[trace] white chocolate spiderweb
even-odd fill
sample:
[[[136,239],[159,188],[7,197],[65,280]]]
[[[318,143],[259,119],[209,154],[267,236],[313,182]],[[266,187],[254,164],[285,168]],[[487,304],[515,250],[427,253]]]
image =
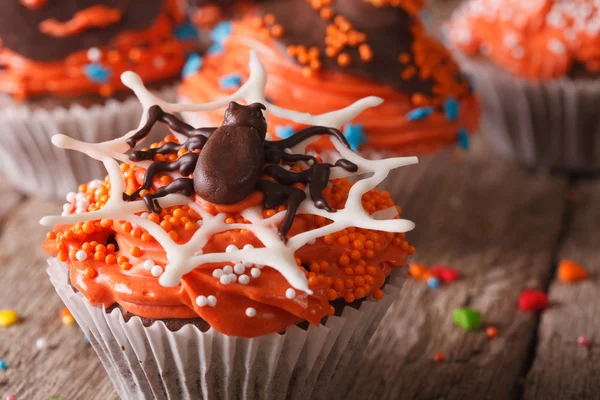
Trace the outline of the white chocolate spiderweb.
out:
[[[118,161],[125,162],[147,168],[151,161],[131,162],[125,152],[130,149],[125,140],[135,134],[135,130],[117,139],[99,143],[86,143],[61,135],[54,136],[52,140],[57,147],[78,151],[102,162],[107,170],[110,178],[110,196],[104,207],[99,210],[77,214],[43,217],[39,223],[50,226],[106,219],[128,221],[146,230],[163,248],[169,261],[159,279],[161,285],[168,287],[177,285],[185,274],[197,268],[215,268],[210,263],[246,263],[268,266],[278,271],[293,288],[312,294],[305,273],[297,266],[294,254],[300,248],[318,238],[349,227],[353,227],[398,233],[413,230],[413,222],[397,218],[395,207],[369,215],[362,206],[362,196],[382,182],[393,169],[417,163],[417,157],[403,157],[378,160],[368,160],[356,154],[334,137],[332,141],[340,156],[356,164],[360,169],[355,173],[349,173],[339,168],[332,169],[331,179],[352,175],[361,177],[350,189],[345,208],[332,213],[319,209],[309,199],[303,202],[297,213],[319,215],[331,220],[331,224],[290,237],[286,244],[280,238],[277,227],[284,217],[286,210],[264,219],[261,205],[246,209],[241,214],[249,223],[225,224],[226,214],[211,215],[189,197],[177,194],[171,194],[159,200],[162,208],[188,205],[202,217],[202,223],[189,241],[182,244],[177,244],[161,226],[136,214],[148,211],[143,200],[128,202],[121,198],[126,189]],[[250,53],[250,77],[234,94],[210,103],[194,105],[168,103],[158,98],[146,89],[138,75],[131,72],[124,73],[121,78],[124,84],[134,92],[142,104],[144,111],[139,127],[145,124],[149,107],[157,105],[167,112],[189,112],[215,110],[226,107],[230,101],[262,102],[273,115],[301,124],[326,126],[338,128],[349,122],[364,110],[382,104],[382,99],[375,97],[364,98],[343,109],[319,115],[313,115],[280,108],[267,102],[265,98],[266,72],[255,53]],[[202,250],[213,235],[222,232],[240,229],[250,230],[265,247],[261,248],[247,248],[224,252],[203,254]],[[291,149],[296,153],[305,151],[308,140]]]

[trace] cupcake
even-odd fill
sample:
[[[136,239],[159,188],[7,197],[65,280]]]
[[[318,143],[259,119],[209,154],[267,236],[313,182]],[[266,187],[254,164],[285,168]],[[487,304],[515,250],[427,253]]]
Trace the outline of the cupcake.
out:
[[[464,3],[454,14],[448,30],[450,40],[465,70],[473,77],[475,89],[480,96],[483,107],[482,130],[491,146],[500,154],[513,159],[528,168],[544,172],[591,173],[600,171],[600,120],[594,106],[600,103],[600,85],[597,79],[600,69],[600,14],[598,2],[590,0],[575,2],[553,0],[524,2],[489,0],[473,0]]]
[[[347,108],[315,116],[273,106],[264,98],[264,69],[253,55],[251,77],[240,91],[212,103],[189,106],[166,103],[151,95],[134,73],[122,77],[140,99],[146,112],[139,129],[115,140],[99,144],[86,143],[61,135],[52,139],[55,144],[102,160],[109,174],[108,178],[80,186],[78,192],[69,194],[61,216],[45,217],[40,223],[54,227],[42,246],[50,256],[48,272],[58,293],[87,335],[122,398],[247,398],[330,398],[342,392],[360,364],[361,353],[400,289],[403,267],[415,249],[406,242],[405,233],[415,225],[399,218],[400,211],[387,194],[376,189],[392,169],[416,162],[414,157],[368,160],[351,151],[338,128],[366,108],[380,102],[370,97]],[[222,108],[223,104],[229,104],[218,127],[194,128],[171,113]],[[266,112],[309,126],[284,140],[268,141]],[[339,154],[329,164],[306,152],[307,142],[328,134]],[[173,132],[162,141],[126,155],[126,151],[140,142],[158,125],[167,124]]]
[[[241,16],[251,8],[254,1],[250,0],[188,0],[187,5],[188,13],[193,24],[201,30],[211,30],[221,21],[239,17]]]
[[[134,70],[164,96],[174,98],[175,94],[174,86],[184,64],[187,50],[191,48],[191,43],[180,40],[191,38],[178,26],[183,17],[174,0],[118,1],[101,2],[97,1],[25,0],[0,2],[0,122],[3,127],[0,145],[0,167],[18,188],[24,191],[49,196],[58,196],[76,188],[79,182],[103,176],[102,165],[81,155],[67,153],[53,148],[49,139],[60,132],[83,140],[103,141],[117,137],[119,133],[134,129],[139,121],[141,108],[136,100],[128,95],[118,76],[126,70]]]
[[[217,26],[216,45],[203,60],[198,72],[186,76],[179,90],[182,101],[193,103],[232,93],[247,79],[248,48],[259,53],[269,74],[266,92],[268,99],[277,106],[312,113],[322,113],[333,108],[341,108],[367,95],[376,95],[386,100],[382,106],[367,110],[342,128],[352,148],[373,156],[423,153],[458,144],[464,147],[468,145],[468,132],[475,129],[478,117],[478,109],[468,84],[443,46],[428,35],[418,15],[423,6],[422,1],[406,1],[342,0],[330,1],[283,0],[260,2],[252,12],[238,21]],[[301,124],[290,123],[271,114],[269,118],[269,133],[274,137],[286,138],[302,128]],[[222,110],[217,112],[184,115],[193,125],[215,123],[221,118]],[[315,150],[324,151],[332,148],[331,142],[325,139],[312,144]]]

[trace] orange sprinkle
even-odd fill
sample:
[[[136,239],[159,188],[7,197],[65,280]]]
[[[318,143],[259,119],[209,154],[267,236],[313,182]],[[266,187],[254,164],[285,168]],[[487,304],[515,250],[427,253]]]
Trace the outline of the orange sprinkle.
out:
[[[491,326],[486,329],[486,336],[491,339],[495,338],[497,336],[498,332],[497,328],[492,326]]]
[[[141,249],[137,246],[132,246],[130,252],[133,257],[139,258],[142,254],[142,253]]]
[[[337,60],[338,65],[342,66],[340,67],[345,67],[349,65],[351,61],[350,56],[346,53],[342,53],[338,55]]]
[[[433,358],[433,361],[437,363],[441,363],[445,361],[445,357],[444,353],[440,352],[439,352],[435,354]]]
[[[89,279],[93,279],[97,277],[98,275],[97,271],[94,269],[90,267],[86,267],[84,271],[84,276]]]
[[[379,300],[384,297],[384,293],[381,289],[377,289],[373,291],[373,297],[378,300]]]

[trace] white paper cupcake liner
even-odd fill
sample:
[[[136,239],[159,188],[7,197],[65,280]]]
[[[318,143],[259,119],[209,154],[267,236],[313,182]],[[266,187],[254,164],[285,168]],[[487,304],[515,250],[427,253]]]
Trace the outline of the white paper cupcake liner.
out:
[[[395,269],[384,289],[386,296],[378,301],[368,297],[357,309],[346,307],[340,317],[328,317],[324,325],[310,327],[305,330],[295,326],[289,328],[282,334],[271,334],[251,339],[227,336],[211,329],[203,333],[192,324],[172,333],[160,320],[145,328],[140,318],[134,316],[126,323],[119,308],[107,313],[104,307],[92,305],[69,285],[67,266],[51,257],[47,271],[59,295],[91,342],[119,395],[122,399],[328,399],[343,398],[360,363],[363,350],[391,304],[396,299],[404,279],[403,271]]]
[[[483,111],[481,131],[491,148],[501,155],[515,160],[523,166],[543,172],[558,172],[579,173],[600,172],[600,114],[598,110],[600,103],[600,81],[591,79],[572,79],[566,78],[549,81],[536,82],[514,76],[487,62],[468,58],[457,52],[457,59],[466,73],[472,77],[474,88],[480,99]]]
[[[2,128],[0,135],[0,172],[19,190],[26,193],[62,199],[66,193],[76,190],[79,184],[102,178],[107,174],[101,163],[81,153],[56,148],[51,142],[52,135],[63,134],[78,140],[89,142],[99,142],[114,139],[139,126],[142,108],[138,100],[133,95],[124,101],[108,100],[105,105],[98,105],[87,108],[79,105],[74,105],[67,109],[62,107],[51,110],[32,110],[25,104],[16,104],[6,96],[0,98],[0,124]],[[174,86],[169,86],[158,91],[159,97],[172,102],[176,99],[176,90]],[[152,133],[152,138],[160,140],[167,134],[167,129],[158,127]]]

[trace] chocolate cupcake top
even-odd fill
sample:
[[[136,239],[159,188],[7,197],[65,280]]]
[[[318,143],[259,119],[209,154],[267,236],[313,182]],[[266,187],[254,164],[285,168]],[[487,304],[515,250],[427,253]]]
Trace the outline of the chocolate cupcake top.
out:
[[[103,181],[95,181],[68,195],[62,216],[43,218],[42,224],[56,226],[43,245],[47,252],[69,265],[71,283],[93,303],[110,307],[116,303],[131,314],[150,319],[201,319],[223,334],[250,337],[281,331],[304,320],[318,325],[325,316],[333,314],[335,301],[350,303],[371,295],[379,299],[383,294],[381,289],[392,268],[403,266],[414,250],[404,239],[404,232],[413,228],[413,223],[399,219],[399,212],[388,195],[374,189],[394,168],[416,162],[415,157],[369,161],[351,151],[338,128],[366,108],[379,104],[378,98],[366,98],[345,109],[321,115],[309,115],[274,107],[264,97],[264,69],[254,56],[248,83],[233,95],[213,103],[189,106],[166,103],[149,94],[135,74],[124,74],[125,83],[139,96],[146,112],[140,129],[111,142],[96,144],[84,143],[59,135],[52,140],[57,146],[80,151],[103,161],[110,175]],[[194,128],[182,122],[171,112],[218,108],[229,104],[221,127]],[[310,126],[286,140],[272,142],[266,134],[265,111]],[[327,162],[303,150],[312,137],[330,134],[340,154]],[[165,123],[185,141],[173,136],[127,156],[125,151],[146,137],[156,122]],[[357,174],[354,186],[343,177]],[[243,106],[250,98],[257,102]],[[240,140],[230,140],[231,134]]]
[[[462,5],[454,14],[450,27],[450,38],[455,46],[469,56],[482,56],[512,73],[526,78],[543,80],[564,77],[597,77],[600,71],[600,4],[593,0],[572,1],[568,0],[526,1],[488,0],[471,0]]]

